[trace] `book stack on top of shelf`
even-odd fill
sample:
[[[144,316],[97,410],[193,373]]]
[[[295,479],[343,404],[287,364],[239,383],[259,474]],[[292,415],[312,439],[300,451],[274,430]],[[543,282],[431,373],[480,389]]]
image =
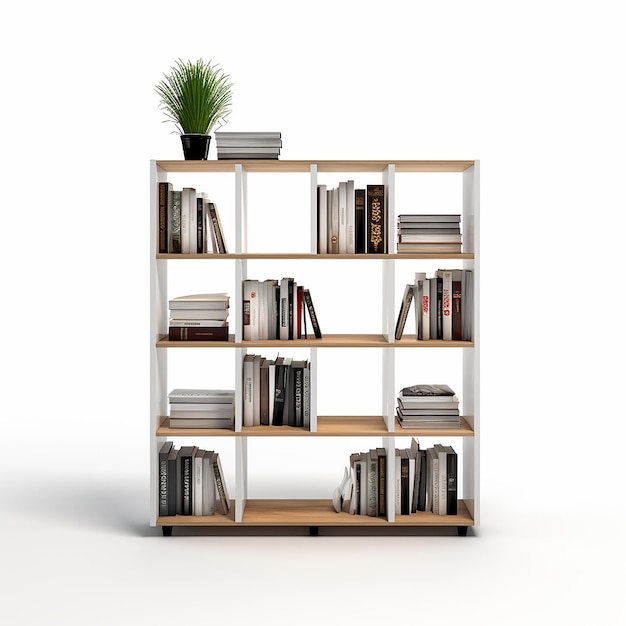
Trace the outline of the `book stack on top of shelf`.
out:
[[[278,356],[273,360],[254,354],[247,354],[243,360],[243,426],[288,426],[310,428],[310,363],[307,359],[301,360]]]
[[[169,300],[170,317],[169,322],[169,341],[228,341],[228,333],[229,296],[225,293],[207,293],[182,296]]]
[[[460,227],[461,216],[457,214],[400,214],[397,219],[397,253],[429,253],[440,254],[462,252],[462,237]]]
[[[283,277],[280,281],[276,279],[259,280],[253,279],[243,279],[242,284],[243,324],[243,339],[247,341],[272,339],[287,340],[309,338],[306,313],[307,312],[315,338],[320,339],[322,335],[309,288],[297,284],[293,277]]]
[[[340,181],[337,187],[330,187],[324,184],[317,184],[317,204],[318,254],[383,254],[387,252],[386,241],[386,215],[385,186],[381,184],[372,184],[362,188],[355,188],[354,180]]]
[[[442,384],[419,384],[403,388],[397,398],[397,411],[396,416],[401,428],[459,428],[461,424],[459,406],[459,399],[453,390],[448,385]]]
[[[179,449],[175,448],[172,442],[168,441],[161,446],[158,456],[159,475],[158,480],[159,515],[164,516],[185,515],[210,516],[216,513],[226,515],[230,512],[230,501],[221,462],[217,452],[200,449],[196,446],[183,446]]]
[[[217,154],[218,160],[233,159],[247,160],[250,159],[278,159],[282,145],[281,132],[215,132]]]
[[[183,389],[179,388],[173,390],[169,395],[170,412],[169,427],[174,428],[183,428],[234,429],[235,401],[235,390],[195,389]]]
[[[159,212],[158,253],[184,254],[207,253],[216,253],[223,254],[227,253],[226,242],[216,204],[208,198],[206,193],[197,191],[193,187],[174,188],[172,183],[166,182],[160,182],[158,192]]]
[[[472,270],[456,269],[441,269],[436,271],[434,277],[428,278],[424,272],[416,272],[414,282],[406,285],[400,306],[395,329],[395,340],[401,340],[412,303],[415,302],[416,338],[420,340],[473,341],[473,323],[474,291]]]

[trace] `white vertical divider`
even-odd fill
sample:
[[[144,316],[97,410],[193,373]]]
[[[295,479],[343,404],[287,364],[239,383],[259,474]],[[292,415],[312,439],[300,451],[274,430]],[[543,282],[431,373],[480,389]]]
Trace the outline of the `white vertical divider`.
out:
[[[242,255],[248,251],[247,229],[248,219],[248,195],[247,172],[241,164],[235,164],[235,252]],[[236,436],[235,488],[235,522],[242,522],[247,499],[248,474],[247,469],[248,460],[247,453],[247,436]],[[235,343],[241,345],[243,338],[242,281],[248,276],[248,266],[247,259],[240,258],[236,260],[235,279],[235,296],[232,303],[235,308]],[[242,432],[243,422],[243,381],[242,377],[243,361],[246,352],[245,348],[237,347],[235,359],[235,432]]]
[[[311,164],[310,169],[310,249],[311,254],[316,254],[318,250],[318,226],[317,203],[317,164]]]
[[[248,438],[244,436],[235,436],[236,452],[235,456],[236,462],[235,473],[236,477],[235,502],[235,522],[242,522],[247,500],[248,454]]]
[[[395,334],[394,330],[395,320],[395,262],[393,258],[383,258],[382,277],[383,323],[383,334],[389,344],[395,343]],[[382,409],[383,417],[389,432],[394,432],[395,378],[395,356],[393,347],[382,349],[383,390],[382,397],[383,405]],[[385,187],[385,210],[386,222],[385,226],[386,248],[390,254],[393,249],[394,241],[393,234],[395,230],[395,168],[394,164],[388,164],[383,173],[383,183]]]
[[[150,461],[150,505],[149,522],[151,526],[156,526],[158,514],[158,452],[165,438],[156,436],[159,417],[167,414],[167,349],[157,350],[156,345],[159,336],[167,332],[168,320],[167,287],[167,260],[157,260],[158,204],[158,182],[166,182],[166,175],[153,159],[150,163],[150,202],[149,206],[150,240],[150,328],[149,332],[150,350],[150,398],[149,405],[150,417],[149,421]]]
[[[474,437],[466,437],[463,441],[463,498],[474,521],[475,526],[479,525],[480,519],[479,503],[480,499],[480,402],[479,394],[480,382],[480,309],[479,301],[480,287],[480,244],[479,240],[480,226],[479,222],[480,210],[480,176],[479,161],[474,161],[474,165],[463,172],[463,213],[462,222],[464,226],[463,238],[465,247],[464,251],[474,253],[474,259],[464,261],[464,268],[473,270],[474,295],[473,316],[473,337],[474,347],[463,350],[463,411],[474,431]]]
[[[392,523],[395,522],[395,509],[396,491],[395,468],[396,463],[395,450],[395,439],[392,437],[383,437],[383,446],[386,451],[386,485],[387,507],[387,521]]]

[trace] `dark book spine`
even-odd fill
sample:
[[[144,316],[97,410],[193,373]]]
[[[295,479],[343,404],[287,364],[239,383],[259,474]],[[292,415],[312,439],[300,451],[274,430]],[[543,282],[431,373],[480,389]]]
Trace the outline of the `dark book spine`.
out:
[[[447,461],[447,515],[456,515],[458,511],[457,498],[457,453],[449,448],[446,455]]]
[[[295,387],[294,368],[289,364],[286,368],[286,387],[284,397],[283,425],[295,426]]]
[[[213,202],[209,202],[208,207],[209,215],[213,229],[219,253],[222,254],[226,253],[226,247],[223,234],[221,228],[220,220],[219,220],[217,212],[217,208]]]
[[[182,515],[191,515],[192,513],[192,456],[183,456],[181,460],[181,468],[182,506]]]
[[[462,340],[462,300],[461,281],[452,280],[452,340]]]
[[[366,202],[367,206],[366,219],[366,252],[369,254],[384,254],[386,250],[385,199],[384,185],[368,185]]]
[[[427,474],[427,456],[424,450],[419,457],[420,467],[419,478],[418,497],[417,510],[422,511],[426,511],[426,492],[428,475]]]
[[[263,365],[260,369],[260,425],[269,425],[269,400],[268,396],[269,388],[269,367]]]
[[[311,321],[314,332],[315,337],[319,339],[323,337],[322,336],[312,299],[309,289],[303,289],[303,297],[307,307]]]
[[[197,222],[197,243],[196,252],[201,253],[206,252],[204,245],[204,235],[203,212],[203,205],[204,201],[202,197],[197,197]]]
[[[159,453],[159,516],[168,516],[168,457],[172,446],[172,442],[166,442],[162,447]]]
[[[168,234],[169,190],[169,183],[165,182],[159,182],[159,231],[158,235],[159,247],[159,253],[168,253]]]
[[[365,189],[355,189],[355,253],[365,253]]]
[[[288,316],[288,339],[293,341],[294,337],[294,290],[295,282],[290,279],[288,283],[288,300],[287,304]]]
[[[221,327],[169,327],[169,341],[228,341],[228,325]]]
[[[230,509],[230,502],[227,495],[222,469],[218,454],[216,452],[213,456],[212,466],[215,478],[216,487],[218,495],[217,503],[221,514],[227,515]]]
[[[399,459],[401,463],[401,514],[406,515],[410,514],[410,502],[409,479],[409,460],[408,456],[404,456]]]
[[[285,365],[277,363],[275,367],[275,395],[274,402],[273,425],[278,426],[283,426],[283,417],[285,397]]]
[[[295,367],[293,372],[294,378],[294,425],[297,427],[303,427],[303,367],[298,366]]]
[[[182,249],[181,244],[181,222],[182,200],[182,192],[179,190],[172,190],[172,201],[168,224],[169,228],[169,241],[168,248],[170,253],[181,253]]]
[[[167,506],[168,506],[166,515],[173,516],[177,514],[177,495],[178,489],[177,485],[178,481],[177,474],[177,452],[174,448],[168,457],[167,484],[168,501]]]
[[[303,307],[303,286],[297,286],[297,323],[296,325],[297,331],[296,337],[301,340],[303,331],[302,327]]]
[[[436,278],[437,288],[437,301],[436,305],[437,327],[437,335],[436,339],[443,340],[443,280],[440,276]]]
[[[386,484],[386,450],[383,448],[378,448],[378,516],[387,516]]]

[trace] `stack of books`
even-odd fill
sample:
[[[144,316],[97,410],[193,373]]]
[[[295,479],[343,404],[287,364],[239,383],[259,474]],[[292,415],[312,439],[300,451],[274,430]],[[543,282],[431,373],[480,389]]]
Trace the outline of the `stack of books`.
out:
[[[401,390],[397,400],[397,420],[402,428],[460,428],[459,400],[455,393],[447,384],[418,384],[410,387],[406,387]]]
[[[183,428],[234,429],[234,402],[235,394],[234,390],[194,389],[175,389],[169,394],[170,414],[169,424],[171,428]]]
[[[170,315],[169,320],[169,341],[228,341],[228,333],[229,296],[224,293],[207,293],[190,295],[178,297],[169,300]]]
[[[397,253],[462,253],[462,237],[460,229],[461,216],[457,214],[400,214],[397,220]]]
[[[215,132],[217,154],[219,159],[278,159],[282,145],[281,132]]]

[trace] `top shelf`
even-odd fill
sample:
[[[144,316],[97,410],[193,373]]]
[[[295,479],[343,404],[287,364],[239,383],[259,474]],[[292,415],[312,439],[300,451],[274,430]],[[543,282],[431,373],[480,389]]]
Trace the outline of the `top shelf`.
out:
[[[317,165],[317,172],[382,172],[392,163],[395,167],[395,171],[401,173],[461,173],[476,164],[473,160],[403,160],[389,161],[373,160],[288,160],[262,159],[260,160],[204,160],[200,161],[182,160],[156,160],[157,166],[168,172],[235,172],[235,165],[242,165],[247,172],[276,173],[308,173],[312,165]]]

